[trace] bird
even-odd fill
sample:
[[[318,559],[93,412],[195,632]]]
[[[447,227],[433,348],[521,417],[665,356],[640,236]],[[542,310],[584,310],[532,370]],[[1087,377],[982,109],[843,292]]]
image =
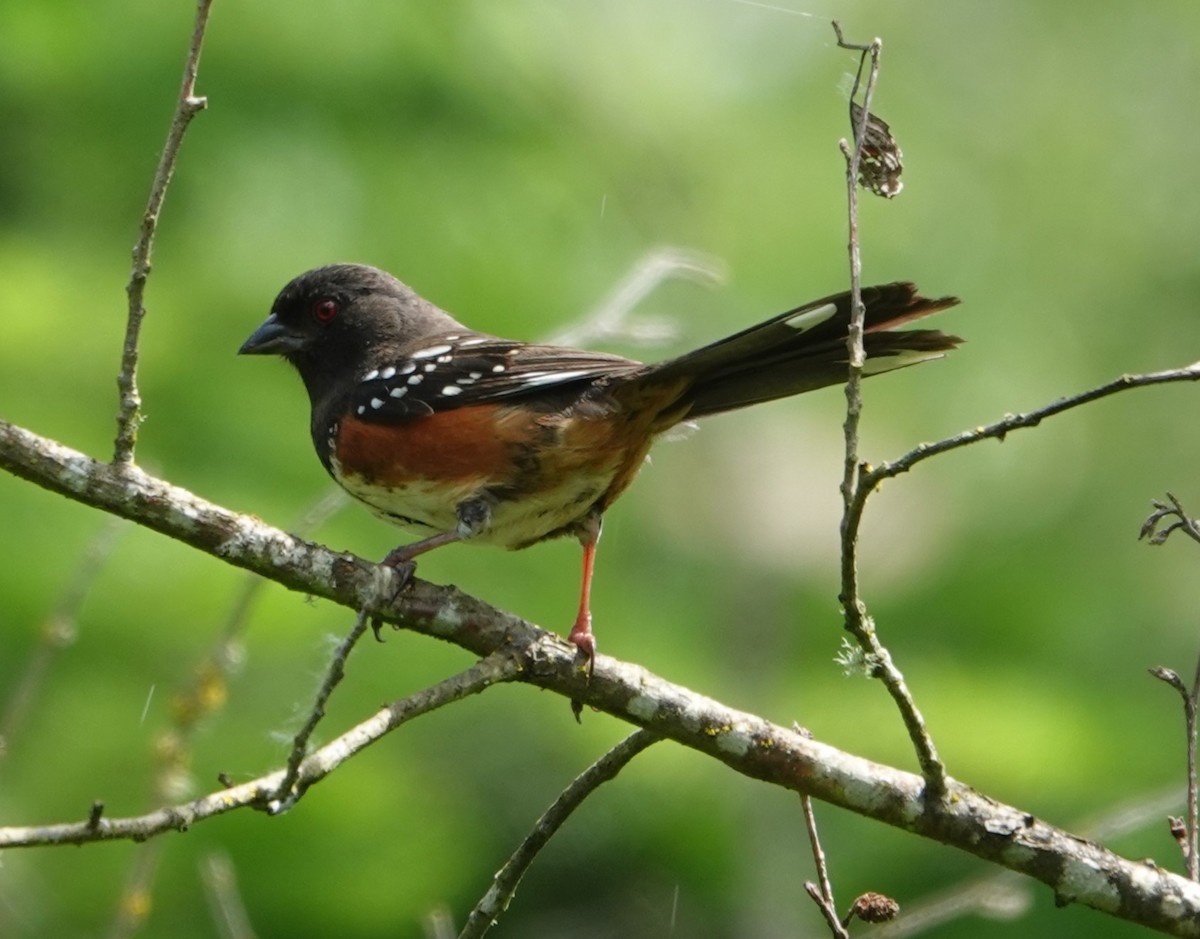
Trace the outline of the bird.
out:
[[[507,339],[469,328],[387,272],[371,266],[342,263],[312,269],[293,279],[278,293],[269,315],[240,347],[239,354],[279,355],[297,370],[311,402],[311,436],[319,460],[335,481],[376,515],[415,534],[419,540],[397,547],[380,562],[398,573],[397,593],[412,576],[417,556],[449,543],[487,544],[516,551],[562,535],[578,538],[583,554],[579,607],[568,637],[591,677],[596,651],[590,601],[595,559],[604,513],[634,480],[656,438],[681,423],[847,381],[851,294],[845,291],[808,303],[678,357],[649,365],[613,354]],[[925,298],[912,283],[900,282],[861,289],[864,311],[864,375],[872,375],[941,357],[963,340],[933,329],[896,330],[899,326],[957,305],[958,297]]]

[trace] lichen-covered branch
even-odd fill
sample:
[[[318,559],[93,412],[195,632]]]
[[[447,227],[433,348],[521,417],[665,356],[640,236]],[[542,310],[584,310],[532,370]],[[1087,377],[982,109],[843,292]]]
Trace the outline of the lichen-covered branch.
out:
[[[926,802],[923,778],[849,754],[671,683],[639,667],[600,655],[590,682],[574,667],[574,648],[560,638],[452,588],[415,581],[394,602],[374,608],[379,617],[408,629],[444,639],[488,658],[477,665],[479,683],[447,689],[448,695],[471,693],[496,681],[517,680],[556,692],[716,758],[744,776],[781,786],[959,849],[1045,882],[1062,902],[1079,902],[1175,936],[1200,936],[1200,886],[1147,862],[1130,861],[949,779],[944,800]],[[356,610],[379,600],[375,564],[295,538],[258,520],[217,506],[136,468],[109,465],[0,420],[0,467],[55,492],[132,520],[294,589],[334,600]],[[263,806],[277,793],[282,771],[135,819],[105,819],[101,813],[72,824],[0,828],[0,848],[143,837],[158,831],[185,828],[197,820],[247,805]],[[411,714],[386,709],[303,760],[299,786],[310,785]]]

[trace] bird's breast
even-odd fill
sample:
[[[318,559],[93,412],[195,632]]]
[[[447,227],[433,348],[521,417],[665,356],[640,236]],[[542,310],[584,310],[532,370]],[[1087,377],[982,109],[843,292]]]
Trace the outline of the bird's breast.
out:
[[[375,423],[347,415],[330,427],[326,462],[331,474],[344,489],[382,518],[424,537],[456,529],[458,505],[481,498],[491,504],[491,523],[470,541],[517,549],[572,531],[596,506],[605,507],[615,484],[623,488],[628,476],[629,448],[608,422],[577,416],[540,414],[509,406],[490,404],[449,410],[395,424]]]

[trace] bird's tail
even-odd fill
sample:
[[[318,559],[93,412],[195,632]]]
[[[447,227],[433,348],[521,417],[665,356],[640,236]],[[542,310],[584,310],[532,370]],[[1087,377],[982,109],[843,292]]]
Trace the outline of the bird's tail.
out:
[[[850,319],[850,294],[846,292],[815,301],[675,359],[651,367],[633,383],[646,391],[673,384],[683,392],[663,415],[667,423],[714,414],[796,394],[846,381],[848,368],[847,337]],[[865,374],[872,375],[939,358],[962,341],[958,337],[929,329],[894,331],[896,327],[958,304],[956,297],[931,299],[920,296],[913,283],[900,282],[863,289]]]

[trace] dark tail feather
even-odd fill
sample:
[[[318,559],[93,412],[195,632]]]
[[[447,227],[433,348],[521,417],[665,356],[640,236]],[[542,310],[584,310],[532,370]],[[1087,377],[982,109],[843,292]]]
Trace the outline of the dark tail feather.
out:
[[[850,294],[846,292],[815,301],[651,369],[638,384],[645,386],[690,379],[677,405],[663,414],[673,422],[735,409],[843,382],[847,376],[846,338],[850,319]],[[941,357],[963,340],[936,330],[889,331],[893,328],[958,304],[956,297],[931,299],[919,296],[915,284],[900,282],[863,289],[865,374],[872,375]]]

